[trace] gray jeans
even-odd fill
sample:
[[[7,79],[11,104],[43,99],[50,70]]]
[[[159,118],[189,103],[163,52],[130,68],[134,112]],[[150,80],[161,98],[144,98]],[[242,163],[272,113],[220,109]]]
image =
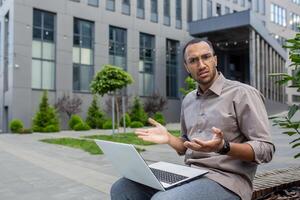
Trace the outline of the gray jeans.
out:
[[[111,200],[145,200],[149,199],[154,200],[212,200],[240,200],[240,197],[234,193],[218,184],[216,182],[204,177],[194,180],[190,182],[170,189],[166,191],[160,191],[132,181],[125,178],[121,178],[112,185],[110,193],[111,197]]]

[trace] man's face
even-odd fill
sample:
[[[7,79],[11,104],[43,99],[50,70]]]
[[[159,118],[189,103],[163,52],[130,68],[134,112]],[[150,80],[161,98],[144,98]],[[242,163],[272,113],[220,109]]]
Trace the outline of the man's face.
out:
[[[217,59],[209,45],[205,42],[200,42],[198,43],[192,44],[187,47],[185,53],[185,66],[187,70],[191,75],[193,79],[197,81],[200,85],[201,89],[209,89],[206,87],[208,87],[212,84],[216,77],[217,69],[216,71]]]

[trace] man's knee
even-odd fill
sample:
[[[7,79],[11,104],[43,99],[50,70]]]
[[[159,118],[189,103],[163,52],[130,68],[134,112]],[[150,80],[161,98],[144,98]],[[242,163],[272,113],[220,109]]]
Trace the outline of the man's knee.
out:
[[[124,194],[127,187],[125,186],[127,185],[129,181],[127,179],[123,178],[122,178],[118,180],[111,186],[110,193],[110,195],[112,200],[119,200],[123,199],[122,194]]]

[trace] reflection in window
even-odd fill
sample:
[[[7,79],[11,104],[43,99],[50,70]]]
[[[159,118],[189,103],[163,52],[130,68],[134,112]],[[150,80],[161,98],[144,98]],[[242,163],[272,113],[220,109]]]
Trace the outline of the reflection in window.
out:
[[[144,0],[137,0],[137,17],[143,19],[145,18],[145,7],[144,2],[145,4]]]
[[[122,3],[122,13],[128,15],[130,15],[130,0],[123,0]]]
[[[73,36],[74,34],[73,43],[73,90],[78,91],[89,91],[89,85],[93,77],[94,71],[94,53],[93,38],[94,26],[93,22],[88,21],[75,18],[74,21],[74,31]]]
[[[106,9],[111,11],[115,11],[115,0],[106,0]]]
[[[294,13],[290,13],[290,22],[289,22],[291,26],[291,29],[295,31],[299,31],[298,25],[299,27],[300,23],[300,16]]]
[[[155,50],[154,52],[155,46],[155,41],[154,36],[148,34],[140,33],[140,42],[139,63],[139,95],[142,96],[149,96],[153,94],[154,92],[154,79],[155,59]]]
[[[178,70],[179,64],[178,60],[179,56],[179,42],[174,40],[171,40],[167,39],[166,44],[166,70],[167,68],[166,76],[167,80],[166,81],[166,86],[167,96],[170,97],[178,97]]]
[[[286,10],[283,8],[277,5],[272,3],[271,6],[271,13],[270,11],[271,17],[271,22],[273,22],[277,24],[282,26],[286,26]]]
[[[99,0],[88,0],[88,5],[90,5],[98,7],[99,5]]]
[[[126,56],[127,52],[127,36],[126,31],[125,29],[111,26],[109,28],[109,60],[110,64],[121,67],[122,68],[125,70],[126,70],[127,60]]]
[[[32,88],[37,89],[55,89],[55,36],[54,38],[55,30],[55,14],[44,11],[34,9],[33,14],[33,29],[32,52],[32,79],[31,77],[32,83]]]
[[[170,26],[170,0],[164,0],[164,22],[163,20],[164,25]]]
[[[157,0],[151,0],[151,21],[154,22],[158,22],[158,4]]]
[[[207,18],[212,17],[212,1],[211,0],[207,0]]]
[[[180,0],[176,0],[176,28],[181,29],[182,27],[182,5],[181,7],[182,1]]]

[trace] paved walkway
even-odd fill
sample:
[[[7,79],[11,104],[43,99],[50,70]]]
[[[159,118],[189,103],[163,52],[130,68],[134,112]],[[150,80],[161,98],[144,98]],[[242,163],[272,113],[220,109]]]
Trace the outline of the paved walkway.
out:
[[[17,200],[29,199],[34,200],[40,199],[47,200],[101,200],[109,199],[109,190],[112,183],[119,178],[118,174],[111,166],[104,156],[93,156],[83,151],[67,147],[39,142],[41,138],[62,137],[78,137],[82,135],[91,135],[100,133],[111,134],[111,131],[93,130],[86,132],[80,132],[64,131],[60,133],[52,134],[46,134],[36,133],[27,135],[5,134],[0,134],[0,199]],[[261,172],[272,169],[284,168],[290,166],[300,165],[300,159],[296,160],[291,157],[297,153],[296,149],[292,149],[288,143],[292,138],[282,134],[280,129],[276,127],[272,127],[272,135],[277,148],[276,153],[272,162],[268,164],[261,165],[258,170]],[[141,154],[147,162],[154,162],[160,160],[183,164],[183,157],[179,157],[175,152],[166,145],[154,145],[146,147],[146,151]],[[169,124],[169,129],[179,129],[179,124]],[[299,114],[296,118],[300,119]]]

